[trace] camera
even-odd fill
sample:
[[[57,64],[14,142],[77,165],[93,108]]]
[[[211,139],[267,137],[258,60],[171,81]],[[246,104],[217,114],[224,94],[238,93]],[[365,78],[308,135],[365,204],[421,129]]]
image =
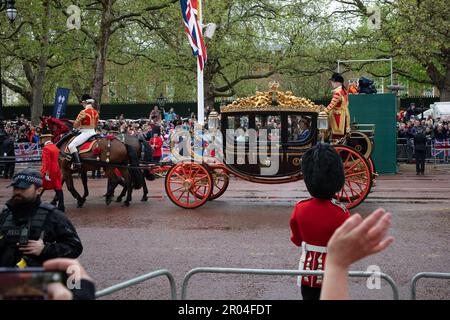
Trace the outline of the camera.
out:
[[[47,289],[48,284],[58,282],[65,284],[67,276],[64,272],[47,271],[42,268],[29,268],[25,269],[9,268],[0,268],[0,300],[45,300],[48,298]]]

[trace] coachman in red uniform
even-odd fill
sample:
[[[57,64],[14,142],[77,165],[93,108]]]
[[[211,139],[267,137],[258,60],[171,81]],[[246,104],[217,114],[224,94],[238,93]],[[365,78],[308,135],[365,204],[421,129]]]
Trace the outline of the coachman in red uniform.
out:
[[[92,136],[96,135],[96,129],[98,125],[99,118],[99,114],[94,107],[95,103],[94,99],[86,94],[82,96],[81,103],[85,109],[80,112],[77,117],[74,123],[74,128],[79,129],[80,133],[68,144],[68,148],[72,156],[73,164],[75,168],[81,168],[81,162],[79,154],[77,148],[87,141]]]
[[[51,142],[52,135],[48,134],[41,135],[41,140],[44,144],[42,151],[42,163],[41,172],[44,190],[54,190],[56,194],[55,198],[52,204],[57,205],[58,209],[64,212],[65,211],[64,202],[64,198],[62,188],[62,176],[58,161],[60,151],[56,145]]]
[[[333,197],[344,185],[345,179],[342,161],[332,145],[324,144],[319,144],[306,152],[302,158],[302,170],[306,186],[312,198],[298,202],[293,211],[290,223],[292,233],[291,240],[294,244],[302,248],[302,252],[299,265],[299,270],[324,270],[327,250],[327,243],[337,228],[349,217],[349,213],[345,206],[337,202]],[[322,277],[312,276],[302,276],[298,281],[304,300],[319,300],[322,281]]]

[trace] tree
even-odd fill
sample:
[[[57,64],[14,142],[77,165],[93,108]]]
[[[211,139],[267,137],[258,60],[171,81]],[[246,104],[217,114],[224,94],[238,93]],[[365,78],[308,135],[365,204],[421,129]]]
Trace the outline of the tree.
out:
[[[145,18],[143,14],[155,12],[170,6],[178,0],[170,0],[152,1],[150,5],[145,1],[134,1],[128,0],[124,1],[110,0],[97,0],[95,1],[82,1],[79,3],[81,11],[86,13],[83,17],[81,31],[91,41],[94,46],[93,50],[94,56],[92,86],[92,93],[95,100],[100,104],[101,102],[104,83],[106,62],[108,58],[110,39],[118,30],[129,27],[133,24],[140,18]],[[58,6],[66,16],[70,16],[64,9],[69,5],[69,1],[56,0]]]
[[[61,36],[64,32],[61,28],[56,27],[60,21],[54,14],[50,0],[43,0],[25,4],[20,4],[18,9],[21,13],[18,25],[15,29],[11,29],[2,25],[3,34],[1,44],[2,57],[7,58],[9,67],[5,77],[2,77],[2,83],[10,89],[19,94],[30,104],[33,125],[39,123],[39,118],[42,114],[44,98],[44,87],[47,71],[50,69],[56,68],[64,64],[60,59],[58,52],[58,48],[52,45],[58,42]],[[54,26],[50,27],[53,22]]]
[[[396,58],[395,73],[420,83],[429,83],[439,88],[441,101],[450,101],[450,30],[448,20],[450,9],[446,0],[398,0],[394,1],[384,0],[378,0],[377,4],[381,10],[382,14],[381,29],[372,33],[367,44],[376,48],[377,55],[386,56],[392,56]],[[338,0],[364,16],[368,16],[367,5],[368,1],[356,0]]]

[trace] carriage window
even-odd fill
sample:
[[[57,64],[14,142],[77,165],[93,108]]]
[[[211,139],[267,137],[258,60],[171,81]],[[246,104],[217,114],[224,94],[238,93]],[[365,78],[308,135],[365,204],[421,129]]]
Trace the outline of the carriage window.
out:
[[[239,128],[241,128],[247,130],[249,126],[249,117],[247,116],[229,116],[227,119],[227,128],[236,130]]]
[[[260,134],[260,130],[266,130],[266,133],[269,140],[271,140],[275,138],[281,139],[280,134],[281,136],[281,117],[279,116],[274,116],[270,115],[266,116],[258,115],[256,116],[255,117],[255,125],[260,141],[264,141],[264,137]]]
[[[235,141],[241,142],[245,142],[248,141],[249,116],[248,118],[247,114],[246,116],[232,116],[228,117],[227,122],[227,129],[233,129],[235,134],[234,137]]]
[[[289,137],[288,141],[293,142],[305,142],[310,139],[311,133],[311,126],[312,118],[311,116],[293,115],[288,115],[288,131]]]

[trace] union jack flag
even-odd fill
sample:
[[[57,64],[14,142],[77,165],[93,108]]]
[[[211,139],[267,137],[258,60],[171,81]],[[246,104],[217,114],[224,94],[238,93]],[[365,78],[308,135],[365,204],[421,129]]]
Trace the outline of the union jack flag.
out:
[[[40,160],[41,158],[41,150],[39,144],[33,143],[15,143],[14,146],[14,150],[17,162],[23,162],[36,160]]]
[[[206,49],[203,38],[201,26],[199,24],[197,16],[198,16],[198,0],[180,0],[181,7],[184,25],[185,25],[185,30],[188,36],[189,42],[193,51],[193,55],[198,57],[199,64],[200,66],[200,70],[203,70],[205,63],[206,65],[207,57]]]
[[[442,157],[442,156],[446,157],[445,156],[449,157],[450,146],[449,139],[445,140],[435,140],[433,145],[433,149],[432,156],[435,157],[439,155]]]

